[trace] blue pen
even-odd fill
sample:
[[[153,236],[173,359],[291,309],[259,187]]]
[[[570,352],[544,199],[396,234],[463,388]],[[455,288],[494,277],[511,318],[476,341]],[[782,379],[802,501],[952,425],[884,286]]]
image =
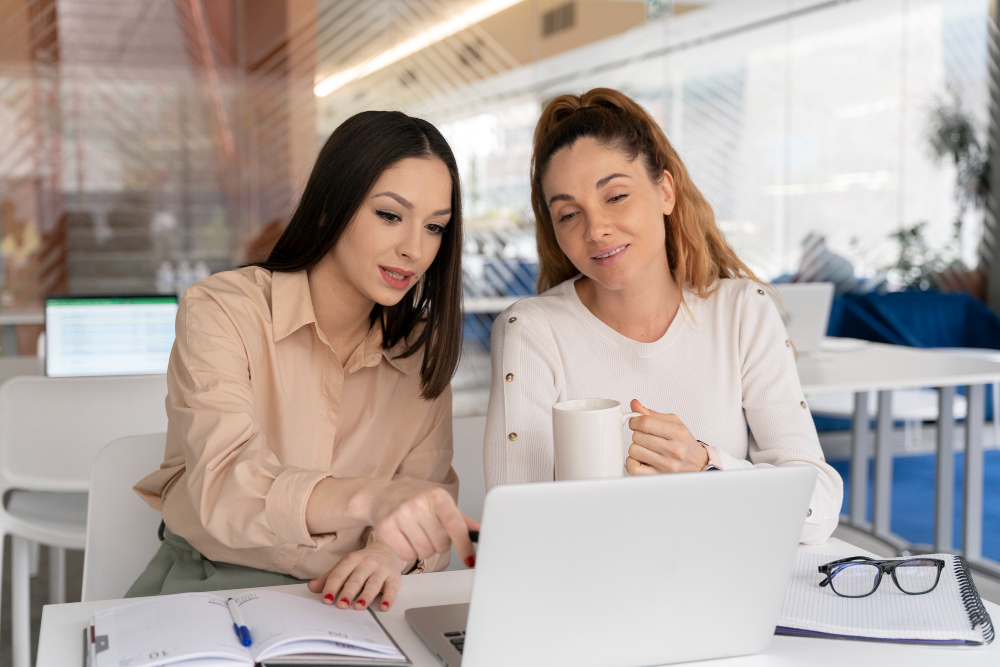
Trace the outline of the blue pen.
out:
[[[251,640],[249,630],[233,598],[229,597],[227,601],[227,605],[234,621],[234,629],[243,646],[251,646]]]

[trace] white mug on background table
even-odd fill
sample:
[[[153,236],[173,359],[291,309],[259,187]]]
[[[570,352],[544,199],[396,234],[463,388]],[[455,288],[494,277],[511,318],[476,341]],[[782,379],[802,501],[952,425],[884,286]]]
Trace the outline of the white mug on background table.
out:
[[[639,412],[623,413],[620,402],[610,399],[592,398],[566,401],[555,404],[552,409],[553,417],[553,436],[556,480],[590,479],[620,477],[625,475],[625,447],[623,427],[630,418],[642,416]]]

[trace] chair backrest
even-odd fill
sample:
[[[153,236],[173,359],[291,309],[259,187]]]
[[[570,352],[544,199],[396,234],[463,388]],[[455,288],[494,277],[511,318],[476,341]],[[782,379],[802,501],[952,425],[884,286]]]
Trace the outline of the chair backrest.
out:
[[[162,515],[147,505],[132,489],[134,484],[158,467],[164,458],[165,433],[122,437],[109,444],[99,452],[91,470],[82,591],[82,601],[88,601],[121,598],[146,567],[161,544],[156,534]]]
[[[477,520],[481,519],[485,493],[485,483],[483,461],[483,447],[485,436],[486,416],[458,417],[453,420],[453,435],[454,451],[452,465],[459,478],[459,496],[458,505],[460,510],[469,517]]]
[[[123,436],[166,431],[167,422],[165,408],[166,380],[164,375],[143,376],[77,377],[72,378],[16,377],[0,385],[0,487],[50,491],[86,491],[89,486],[89,472],[96,455],[104,445]]]
[[[881,319],[886,325],[902,334],[909,345],[920,347],[955,347],[1000,348],[1000,317],[990,311],[985,305],[969,294],[945,294],[933,291],[915,291],[864,295],[862,303],[874,316]]]
[[[835,295],[827,331],[827,336],[854,338],[896,345],[908,345],[912,344],[902,335],[867,310],[862,301],[862,296],[850,294]]]

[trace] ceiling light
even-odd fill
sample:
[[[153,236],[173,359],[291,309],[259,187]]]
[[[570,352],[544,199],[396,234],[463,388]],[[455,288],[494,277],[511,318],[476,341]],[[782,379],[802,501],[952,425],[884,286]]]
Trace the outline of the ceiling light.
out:
[[[324,97],[350,83],[391,65],[417,52],[449,37],[498,13],[520,2],[522,0],[483,0],[450,18],[383,52],[367,61],[329,76],[315,85],[314,92],[316,96]]]

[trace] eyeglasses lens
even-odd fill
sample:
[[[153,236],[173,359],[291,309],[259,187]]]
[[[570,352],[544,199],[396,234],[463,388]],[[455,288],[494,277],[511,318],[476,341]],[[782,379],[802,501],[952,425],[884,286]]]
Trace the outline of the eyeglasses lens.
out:
[[[838,568],[831,580],[831,586],[837,594],[847,597],[860,597],[869,594],[874,589],[880,569],[875,565],[863,564],[848,564]]]
[[[934,561],[926,559],[914,559],[903,562],[896,566],[895,573],[895,579],[900,588],[907,593],[914,594],[925,593],[933,589],[937,582],[939,571]]]

